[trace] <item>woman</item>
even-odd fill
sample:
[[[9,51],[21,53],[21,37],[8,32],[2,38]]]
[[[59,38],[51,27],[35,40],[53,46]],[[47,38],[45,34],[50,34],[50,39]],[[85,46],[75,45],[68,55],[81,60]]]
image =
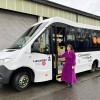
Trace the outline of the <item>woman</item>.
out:
[[[70,44],[68,45],[67,45],[66,49],[68,50],[62,55],[58,55],[58,58],[62,58],[65,57],[66,62],[65,62],[62,72],[61,80],[68,83],[68,87],[72,87],[72,84],[77,82],[75,71],[76,57],[76,56],[73,50],[73,48]]]

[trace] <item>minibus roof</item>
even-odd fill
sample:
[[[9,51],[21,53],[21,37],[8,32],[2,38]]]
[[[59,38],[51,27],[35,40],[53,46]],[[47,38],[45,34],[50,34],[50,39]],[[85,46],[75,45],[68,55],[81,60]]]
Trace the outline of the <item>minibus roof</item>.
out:
[[[58,22],[59,23],[63,23],[67,25],[69,25],[75,27],[83,28],[87,29],[100,30],[100,27],[98,26],[89,25],[85,24],[72,21],[64,18],[58,17],[54,17],[47,19],[39,22],[33,25],[33,26],[36,25],[46,22],[50,23],[47,25],[51,25],[50,24]]]
[[[44,23],[45,22],[51,22],[52,19],[54,19],[54,17],[52,18],[46,19],[34,24],[35,25],[31,25],[33,26]]]
[[[100,27],[98,26],[89,25],[85,24],[72,21],[64,18],[59,17],[55,17],[50,19],[51,21],[51,23],[60,22],[58,23],[63,23],[67,25],[69,25],[75,27],[83,28],[87,29],[100,30]]]

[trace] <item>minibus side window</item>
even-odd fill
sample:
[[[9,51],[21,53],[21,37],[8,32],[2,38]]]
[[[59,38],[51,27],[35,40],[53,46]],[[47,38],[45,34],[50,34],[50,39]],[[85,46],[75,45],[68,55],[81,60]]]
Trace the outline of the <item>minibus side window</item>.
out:
[[[97,30],[93,30],[80,28],[76,28],[76,41],[78,45],[77,46],[77,52],[82,52],[86,51],[84,52],[89,51],[93,51],[95,49],[96,50],[100,50],[99,45],[100,45],[99,38],[99,32]]]
[[[67,45],[70,44],[72,45],[74,50],[76,51],[77,47],[78,44],[77,44],[75,40],[75,36],[76,32],[75,33],[76,29],[75,28],[71,26],[67,26],[67,36],[66,34],[67,38]]]
[[[31,52],[45,53],[48,54],[50,53],[50,30],[49,29],[51,28],[49,28],[45,30],[40,37],[37,38],[31,47]]]

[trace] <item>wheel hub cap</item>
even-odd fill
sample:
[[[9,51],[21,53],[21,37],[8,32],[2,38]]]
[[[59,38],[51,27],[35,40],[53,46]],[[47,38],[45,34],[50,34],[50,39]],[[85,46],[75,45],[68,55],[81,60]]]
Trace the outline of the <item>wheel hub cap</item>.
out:
[[[19,86],[22,88],[26,87],[28,85],[29,81],[29,77],[27,75],[23,75],[19,80]]]

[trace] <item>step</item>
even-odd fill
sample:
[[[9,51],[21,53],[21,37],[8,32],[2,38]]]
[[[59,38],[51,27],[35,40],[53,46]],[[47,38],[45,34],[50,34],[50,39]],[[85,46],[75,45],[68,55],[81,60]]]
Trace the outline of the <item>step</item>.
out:
[[[56,80],[59,82],[61,82],[61,76],[62,74],[61,73],[56,75]]]

